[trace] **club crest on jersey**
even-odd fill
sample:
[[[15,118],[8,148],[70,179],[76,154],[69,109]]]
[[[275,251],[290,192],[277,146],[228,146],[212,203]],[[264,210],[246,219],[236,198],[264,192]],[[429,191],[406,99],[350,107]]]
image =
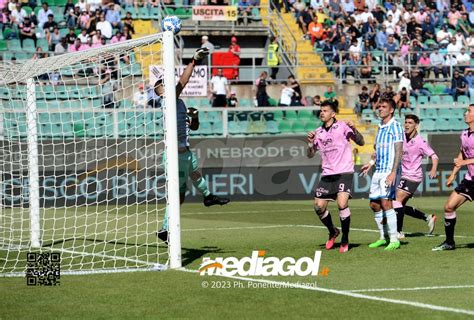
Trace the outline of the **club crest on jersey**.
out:
[[[323,141],[322,142],[323,145],[326,146],[329,144],[332,144],[332,139],[330,138],[328,139],[327,139]]]

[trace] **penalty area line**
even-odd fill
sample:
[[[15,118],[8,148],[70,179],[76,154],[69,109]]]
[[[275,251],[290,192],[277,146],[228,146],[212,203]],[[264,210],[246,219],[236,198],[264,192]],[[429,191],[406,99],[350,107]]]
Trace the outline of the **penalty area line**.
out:
[[[351,297],[353,298],[369,300],[380,302],[392,303],[393,304],[404,305],[431,310],[447,312],[470,315],[474,315],[474,311],[470,310],[440,306],[417,302],[373,296],[353,292],[340,290],[317,287],[311,287],[296,283],[277,281],[262,279],[249,278],[236,276],[224,276],[220,275],[217,277],[229,278],[243,281],[270,284],[277,286],[289,287],[333,294]],[[184,268],[176,270],[193,273],[198,273],[198,271]]]

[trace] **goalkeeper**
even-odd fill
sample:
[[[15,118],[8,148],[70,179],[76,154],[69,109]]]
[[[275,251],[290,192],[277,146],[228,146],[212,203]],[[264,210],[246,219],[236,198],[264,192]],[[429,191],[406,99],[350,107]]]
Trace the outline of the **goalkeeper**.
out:
[[[177,125],[178,137],[179,178],[180,190],[180,205],[184,202],[187,188],[186,183],[189,176],[194,186],[204,197],[204,205],[208,207],[214,205],[226,205],[230,200],[226,198],[221,198],[212,194],[209,190],[207,183],[199,171],[198,164],[198,160],[195,154],[190,150],[189,135],[190,130],[198,130],[199,126],[199,114],[197,109],[193,108],[187,108],[183,100],[179,99],[181,93],[188,82],[193,72],[194,66],[200,63],[209,53],[208,48],[200,48],[195,53],[192,60],[187,66],[180,78],[176,86]],[[168,242],[168,212],[166,212],[162,229],[158,233],[158,237],[162,240]],[[155,93],[159,96],[161,102],[164,94],[163,78],[161,77],[156,82],[154,87]]]

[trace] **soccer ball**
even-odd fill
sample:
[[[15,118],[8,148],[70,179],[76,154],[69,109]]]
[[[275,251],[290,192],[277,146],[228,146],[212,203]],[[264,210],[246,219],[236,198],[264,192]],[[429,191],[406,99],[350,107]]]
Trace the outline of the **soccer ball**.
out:
[[[162,30],[165,31],[171,31],[175,34],[179,33],[181,29],[182,24],[181,19],[176,16],[166,16],[162,21]]]

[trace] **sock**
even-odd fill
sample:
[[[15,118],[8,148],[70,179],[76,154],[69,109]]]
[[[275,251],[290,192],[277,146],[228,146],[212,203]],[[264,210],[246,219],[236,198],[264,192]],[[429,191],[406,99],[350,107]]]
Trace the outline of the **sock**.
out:
[[[406,214],[415,218],[427,221],[428,217],[426,214],[410,206],[405,206],[405,214]]]
[[[384,229],[385,229],[384,225],[382,224],[383,218],[383,211],[378,211],[377,213],[376,211],[374,217],[377,225],[379,229],[380,235],[380,239],[384,240],[385,238],[385,233]]]
[[[327,209],[320,217],[321,222],[326,226],[331,236],[334,235],[335,231],[330,213]]]
[[[347,207],[339,210],[339,214],[340,218],[342,233],[341,244],[345,244],[349,243],[349,238],[350,221],[350,217],[351,213],[349,208]]]
[[[404,212],[405,211],[403,206],[400,202],[396,201],[393,201],[393,205],[396,212],[397,218],[397,232],[402,232],[403,228]]]
[[[168,210],[166,207],[165,212],[164,218],[163,222],[162,229],[168,231]]]
[[[208,186],[206,180],[202,177],[195,181],[192,181],[194,187],[205,197],[206,197],[211,194],[211,193],[208,188]]]
[[[388,232],[390,237],[390,242],[395,242],[399,241],[397,237],[397,217],[396,213],[394,209],[390,209],[386,211],[384,211],[384,212],[386,219],[388,228]]]
[[[445,227],[446,239],[446,243],[452,245],[455,243],[454,238],[454,234],[456,222],[456,212],[448,213],[447,211],[445,214]]]

